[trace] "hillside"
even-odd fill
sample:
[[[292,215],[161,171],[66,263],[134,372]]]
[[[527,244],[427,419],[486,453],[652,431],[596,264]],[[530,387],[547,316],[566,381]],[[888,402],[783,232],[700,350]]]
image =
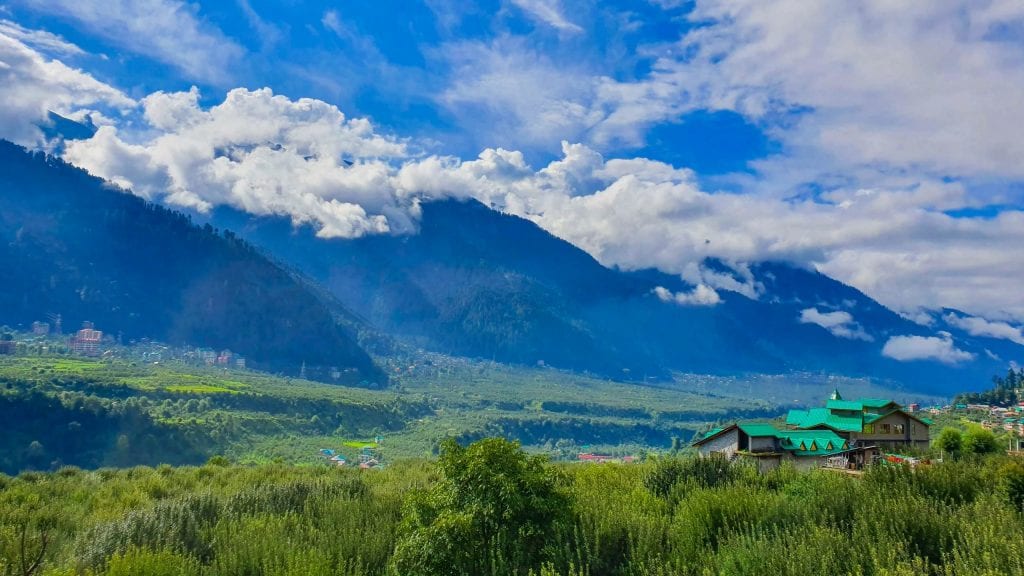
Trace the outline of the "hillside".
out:
[[[727,375],[808,371],[894,380],[922,391],[941,393],[959,391],[965,382],[985,382],[992,373],[1001,373],[1014,351],[1024,360],[1024,348],[1011,344],[999,361],[985,354],[986,346],[998,346],[957,332],[957,343],[976,355],[973,361],[950,365],[929,361],[901,362],[881,355],[887,338],[904,335],[933,336],[934,331],[905,319],[855,289],[819,273],[773,262],[753,264],[749,270],[761,292],[754,297],[719,288],[722,302],[715,306],[686,306],[660,300],[654,292],[659,286],[675,293],[693,291],[693,286],[680,278],[652,270],[627,272],[604,267],[589,255],[523,219],[493,211],[475,201],[448,201],[424,203],[420,231],[410,236],[373,236],[350,240],[317,238],[309,227],[294,229],[286,219],[258,218],[226,208],[215,210],[213,220],[315,278],[350,309],[358,310],[369,323],[423,347],[447,353],[527,365],[548,365],[630,381],[665,380],[671,371]],[[800,322],[802,311],[812,308],[823,313],[845,311],[856,321],[858,337],[839,337],[820,325]],[[703,268],[740,282],[739,274],[720,262],[706,261]]]
[[[291,374],[299,373],[304,363],[309,376],[327,378],[332,372],[345,374],[349,383],[383,384],[386,379],[350,332],[338,323],[331,309],[302,282],[229,232],[196,226],[185,216],[142,200],[49,156],[30,153],[4,140],[0,145],[0,270],[0,324],[25,327],[52,314],[61,314],[65,331],[75,330],[87,320],[111,337],[124,342],[144,338],[234,351],[247,357],[250,366]]]

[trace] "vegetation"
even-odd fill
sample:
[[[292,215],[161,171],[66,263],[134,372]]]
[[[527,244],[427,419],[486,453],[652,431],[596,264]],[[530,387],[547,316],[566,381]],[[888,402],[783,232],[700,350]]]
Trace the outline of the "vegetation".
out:
[[[0,411],[6,430],[0,437],[0,472],[14,474],[24,470],[55,470],[67,464],[82,467],[201,463],[213,455],[223,455],[238,463],[322,463],[320,448],[336,449],[352,461],[362,448],[381,436],[386,460],[436,455],[444,437],[455,437],[465,443],[492,435],[520,440],[529,450],[571,460],[581,451],[637,455],[650,450],[665,450],[688,441],[695,432],[727,419],[774,416],[783,409],[767,402],[750,400],[748,387],[722,378],[709,382],[694,378],[653,386],[621,384],[549,370],[531,370],[434,356],[413,361],[384,360],[396,386],[382,391],[330,385],[242,370],[118,360],[96,360],[59,356],[0,356]],[[822,386],[806,385],[807,393]],[[688,391],[703,386],[710,391]]]
[[[1005,377],[993,376],[993,388],[982,392],[964,393],[956,397],[955,402],[966,404],[982,404],[1006,407],[1017,404],[1024,400],[1022,392],[1024,388],[1024,368],[1016,370],[1009,368]]]
[[[386,385],[386,379],[358,343],[350,322],[345,323],[339,307],[330,305],[309,285],[230,232],[194,225],[188,217],[124,192],[53,157],[31,153],[5,140],[0,143],[0,236],[0,262],[4,271],[0,285],[0,302],[6,322],[26,327],[50,314],[63,314],[64,330],[77,329],[82,321],[92,321],[116,341],[146,338],[230,350],[248,357],[249,365],[297,375],[304,363],[310,376],[351,368],[358,372],[352,383]]]
[[[801,473],[785,467],[764,475],[725,460],[659,459],[636,465],[548,465],[505,441],[489,439],[463,448],[447,442],[437,463],[406,461],[379,471],[264,465],[244,468],[215,461],[201,467],[106,469],[90,472],[72,468],[0,478],[0,574],[211,575],[377,574],[698,575],[778,574],[941,575],[1016,574],[1024,572],[1023,462],[1003,456],[973,457],[912,470],[901,466],[879,466],[859,478],[828,471]]]

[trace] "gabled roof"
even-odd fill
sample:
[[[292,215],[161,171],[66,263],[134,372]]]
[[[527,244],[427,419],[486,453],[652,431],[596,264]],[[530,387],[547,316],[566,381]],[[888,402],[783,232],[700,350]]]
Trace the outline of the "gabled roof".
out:
[[[737,425],[746,435],[753,437],[777,437],[781,431],[773,425],[769,423],[744,423],[742,422]]]
[[[878,409],[887,407],[891,405],[900,406],[895,402],[889,399],[871,398],[862,398],[858,400],[865,408],[874,409]]]
[[[790,410],[787,414],[785,424],[793,426],[799,426],[807,417],[809,413],[805,410]]]
[[[830,428],[837,431],[848,432],[861,432],[863,423],[861,415],[849,416],[835,414],[827,408],[816,408],[808,411],[807,416],[802,422],[796,425],[799,428],[804,429],[824,427]]]
[[[932,426],[932,421],[926,418],[919,417],[900,408],[895,409],[882,413],[872,413],[864,415],[864,424],[870,424],[895,413],[900,413],[914,420],[916,420],[927,426]]]

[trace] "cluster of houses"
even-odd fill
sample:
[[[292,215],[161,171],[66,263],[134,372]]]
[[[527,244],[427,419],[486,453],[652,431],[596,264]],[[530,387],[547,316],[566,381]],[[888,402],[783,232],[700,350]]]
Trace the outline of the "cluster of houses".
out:
[[[375,446],[363,446],[359,452],[358,468],[363,469],[377,469],[383,467],[383,459],[380,450]],[[347,459],[341,454],[335,450],[323,448],[319,450],[319,455],[326,460],[330,464],[337,467],[345,467],[349,465]],[[379,445],[379,439],[374,443]]]
[[[731,459],[744,458],[753,460],[761,471],[769,470],[786,461],[801,469],[825,466],[848,469],[860,469],[886,452],[906,447],[925,449],[929,446],[930,420],[908,410],[892,400],[872,398],[845,400],[836,389],[823,407],[789,411],[784,422],[739,422],[707,432],[693,442],[700,455],[723,454]]]

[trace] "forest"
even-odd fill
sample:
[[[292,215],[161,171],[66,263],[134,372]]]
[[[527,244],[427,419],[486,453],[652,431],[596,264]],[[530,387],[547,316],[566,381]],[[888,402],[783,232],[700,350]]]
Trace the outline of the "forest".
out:
[[[445,441],[437,461],[407,460],[382,470],[339,469],[326,466],[232,465],[217,456],[201,466],[84,470],[68,466],[52,473],[26,472],[16,477],[0,476],[0,574],[37,575],[385,575],[732,575],[759,574],[964,575],[1024,573],[1024,463],[1006,456],[966,455],[915,469],[900,465],[876,465],[859,478],[826,469],[805,473],[786,467],[761,475],[741,463],[684,456],[653,458],[639,464],[558,464],[524,453],[517,444],[499,439],[486,439],[465,446]]]
[[[1024,368],[1018,369],[1011,367],[1005,377],[997,376],[992,377],[992,388],[979,392],[964,393],[957,396],[955,401],[958,403],[995,405],[1004,407],[1014,405],[1024,400],[1022,392],[1024,388]]]

